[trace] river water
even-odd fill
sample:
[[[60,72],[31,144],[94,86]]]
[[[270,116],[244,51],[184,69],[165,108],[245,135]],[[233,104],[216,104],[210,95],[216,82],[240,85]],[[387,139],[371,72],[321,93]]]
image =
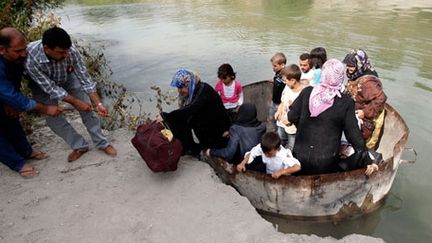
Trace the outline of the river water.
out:
[[[124,1],[83,0],[79,1],[68,1],[65,7],[55,12],[62,17],[62,26],[75,37],[105,46],[105,53],[113,72],[112,78],[115,82],[123,84],[131,91],[147,94],[151,85],[157,85],[168,91],[170,79],[179,67],[185,67],[198,71],[206,82],[214,84],[216,80],[216,72],[219,65],[226,62],[232,64],[242,84],[272,78],[273,74],[269,60],[274,53],[280,51],[286,54],[289,63],[297,63],[299,54],[318,46],[325,47],[329,57],[341,59],[352,48],[362,48],[366,50],[381,78],[390,104],[395,107],[406,121],[411,131],[407,146],[416,148],[418,156],[415,164],[400,167],[391,191],[384,207],[370,215],[337,224],[304,222],[281,220],[266,217],[282,232],[316,234],[322,236],[330,235],[339,238],[352,233],[359,233],[382,238],[389,242],[430,242],[432,238],[432,160],[432,26],[432,1],[374,0],[355,1],[333,0],[291,0],[287,1],[265,0],[200,0]]]

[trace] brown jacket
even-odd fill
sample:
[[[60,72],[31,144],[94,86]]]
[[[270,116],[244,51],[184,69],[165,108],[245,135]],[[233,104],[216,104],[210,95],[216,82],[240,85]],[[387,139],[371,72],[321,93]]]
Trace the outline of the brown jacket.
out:
[[[355,110],[363,110],[365,118],[372,120],[382,111],[387,98],[383,90],[382,84],[379,78],[372,75],[365,75],[354,81],[350,81],[347,85],[347,90],[352,96],[355,101]]]

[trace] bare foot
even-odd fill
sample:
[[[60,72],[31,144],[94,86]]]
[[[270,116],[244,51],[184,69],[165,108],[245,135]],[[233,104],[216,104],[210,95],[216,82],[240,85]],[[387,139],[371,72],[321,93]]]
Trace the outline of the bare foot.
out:
[[[37,150],[33,150],[29,158],[30,159],[41,160],[45,159],[49,157],[49,155],[41,151]]]
[[[20,175],[24,178],[32,178],[38,175],[39,173],[34,167],[27,163],[23,165],[23,166],[19,172]]]

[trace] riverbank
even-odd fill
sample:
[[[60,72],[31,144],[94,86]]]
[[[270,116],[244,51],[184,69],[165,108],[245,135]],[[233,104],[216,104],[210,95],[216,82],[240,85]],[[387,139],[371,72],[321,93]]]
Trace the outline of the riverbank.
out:
[[[177,172],[157,174],[150,171],[130,143],[133,132],[122,129],[106,133],[112,143],[118,150],[118,156],[114,158],[109,157],[91,146],[91,150],[76,162],[68,163],[66,158],[71,149],[45,126],[41,126],[30,137],[36,148],[45,151],[51,156],[46,160],[32,162],[41,173],[38,177],[31,179],[24,179],[4,166],[0,165],[0,242],[188,242],[383,242],[383,240],[361,235],[349,235],[338,241],[331,237],[321,238],[314,235],[281,234],[257,213],[247,199],[239,195],[233,188],[222,183],[207,164],[188,156],[181,158]],[[71,118],[72,124],[90,141],[78,117],[75,113]]]

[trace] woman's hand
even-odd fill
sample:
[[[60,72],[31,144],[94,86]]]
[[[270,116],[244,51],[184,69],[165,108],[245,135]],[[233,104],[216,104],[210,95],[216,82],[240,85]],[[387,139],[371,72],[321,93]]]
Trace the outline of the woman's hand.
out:
[[[380,170],[379,169],[378,165],[376,164],[370,164],[369,166],[368,164],[365,172],[365,174],[369,176],[370,175],[376,171]]]
[[[364,118],[364,114],[363,110],[356,110],[355,112],[357,116],[359,119],[363,119]]]
[[[158,123],[162,123],[164,121],[161,115],[159,114],[157,114],[156,117],[156,122]]]

